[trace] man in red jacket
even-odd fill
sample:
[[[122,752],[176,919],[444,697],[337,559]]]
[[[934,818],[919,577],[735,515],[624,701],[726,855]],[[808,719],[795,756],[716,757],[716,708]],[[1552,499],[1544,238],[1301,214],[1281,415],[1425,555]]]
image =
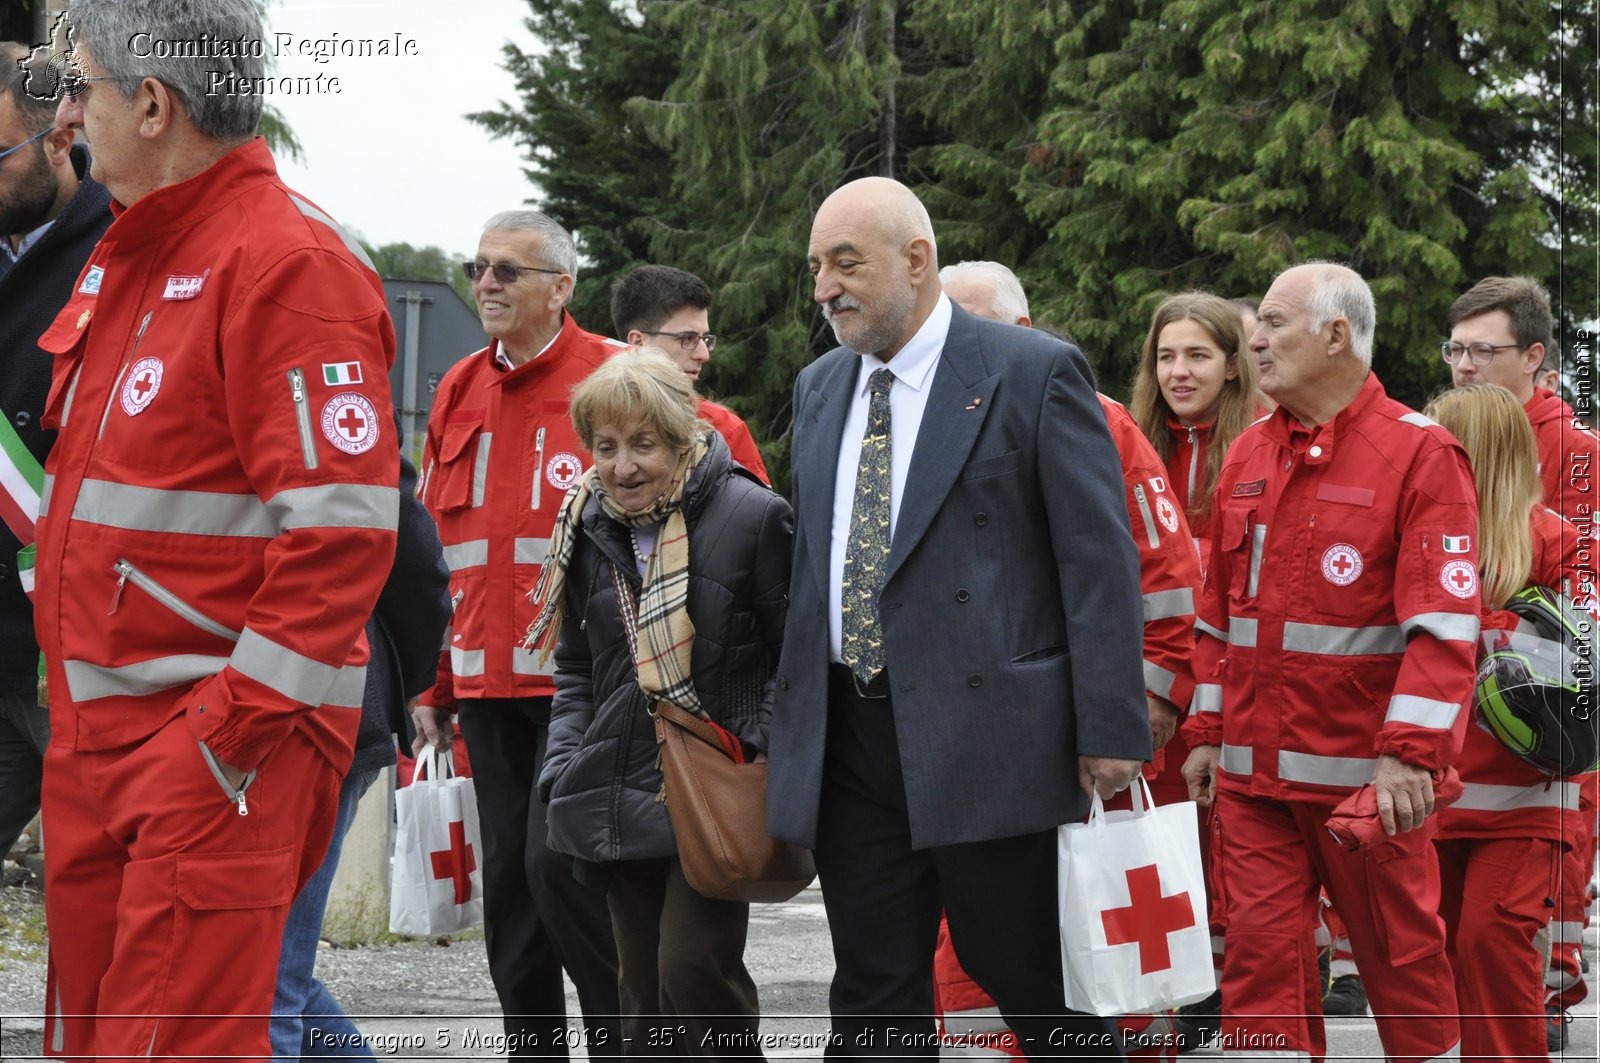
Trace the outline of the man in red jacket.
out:
[[[713,297],[709,286],[697,275],[668,266],[646,265],[633,270],[613,283],[611,305],[614,335],[633,346],[655,345],[668,354],[699,389],[699,375],[710,359],[718,337],[709,331],[709,311]],[[770,479],[759,450],[744,421],[734,411],[702,397],[698,413],[723,436],[734,459],[770,486]]]
[[[536,211],[510,211],[488,219],[474,261],[465,264],[489,346],[457,362],[439,383],[426,437],[419,494],[439,525],[455,608],[435,688],[414,711],[420,735],[447,746],[455,713],[470,751],[484,845],[485,927],[489,962],[513,1055],[566,1056],[564,968],[577,987],[591,1056],[620,1054],[616,954],[604,891],[577,880],[573,861],[546,847],[546,808],[537,798],[536,783],[545,752],[554,682],[551,669],[518,644],[534,615],[526,596],[538,579],[561,500],[591,459],[581,446],[567,413],[571,390],[622,345],[583,331],[566,311],[578,269],[573,239],[559,223]]]
[[[76,0],[57,124],[87,134],[94,176],[110,190],[115,217],[40,345],[56,357],[43,423],[59,432],[40,506],[36,627],[48,664],[52,739],[44,761],[43,812],[50,842],[45,905],[51,933],[46,1051],[71,1057],[265,1058],[280,941],[291,900],[327,850],[341,775],[351,762],[369,653],[363,630],[392,563],[398,502],[396,453],[387,381],[395,343],[379,280],[354,242],[319,209],[281,184],[265,142],[255,135],[260,97],[208,92],[208,67],[248,80],[264,73],[251,55],[178,59],[176,49],[136,53],[135,41],[260,40],[263,30],[252,0],[215,0],[202,11],[193,3]]]
[[[1591,545],[1579,555],[1586,560],[1576,575],[1577,585],[1565,589],[1575,601],[1595,611],[1595,503],[1600,496],[1595,487],[1600,440],[1558,395],[1533,383],[1553,349],[1553,319],[1547,291],[1532,278],[1488,276],[1453,302],[1449,312],[1450,339],[1441,346],[1455,386],[1484,381],[1506,387],[1521,401],[1534,429],[1546,504],[1573,524]],[[1564,1009],[1582,1002],[1589,994],[1579,959],[1596,851],[1597,816],[1600,812],[1600,772],[1580,777],[1578,813],[1563,812],[1565,853],[1561,868],[1553,870],[1555,911],[1550,925],[1551,961],[1547,975],[1550,1049],[1557,1050],[1566,1042]]]
[[[1219,800],[1228,939],[1222,981],[1224,1049],[1321,1058],[1326,1048],[1312,929],[1318,886],[1324,886],[1346,925],[1389,1059],[1408,1062],[1450,1057],[1459,1051],[1459,1024],[1439,907],[1433,784],[1460,749],[1474,683],[1479,607],[1475,546],[1476,496],[1465,454],[1451,436],[1432,421],[1388,398],[1370,368],[1376,313],[1370,289],[1352,270],[1318,262],[1282,272],[1263,300],[1250,344],[1262,366],[1262,387],[1280,406],[1234,441],[1217,481],[1211,555],[1197,611],[1196,688],[1185,732],[1193,747],[1184,772],[1196,801]],[[1322,826],[1336,805],[1370,782],[1388,839],[1375,852],[1346,853]]]

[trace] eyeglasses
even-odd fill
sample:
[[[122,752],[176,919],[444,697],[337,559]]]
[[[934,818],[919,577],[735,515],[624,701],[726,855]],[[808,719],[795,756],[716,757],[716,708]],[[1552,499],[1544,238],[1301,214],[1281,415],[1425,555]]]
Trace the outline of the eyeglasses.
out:
[[[699,343],[703,340],[708,351],[714,350],[717,343],[718,337],[714,334],[689,331],[677,332],[666,332],[646,330],[640,330],[641,334],[658,337],[665,336],[676,340],[681,350],[685,352],[691,352],[695,350]]]
[[[20,143],[10,148],[0,152],[0,161],[18,151],[39,140],[46,135],[52,130],[53,126],[48,126]]]
[[[1478,342],[1467,345],[1446,341],[1440,344],[1440,353],[1446,363],[1454,365],[1465,355],[1470,355],[1472,363],[1477,366],[1489,365],[1498,351],[1509,349],[1525,349],[1524,345],[1514,344],[1492,345],[1485,342]]]
[[[535,272],[562,276],[566,271],[539,267],[522,266],[506,263],[463,262],[462,267],[465,276],[472,282],[486,272],[491,272],[499,283],[508,285],[514,283],[523,272]]]
[[[59,93],[70,98],[80,96],[88,87],[89,83],[99,81],[143,81],[143,75],[120,76],[116,75],[106,75],[86,76],[71,69],[61,75],[58,87]]]

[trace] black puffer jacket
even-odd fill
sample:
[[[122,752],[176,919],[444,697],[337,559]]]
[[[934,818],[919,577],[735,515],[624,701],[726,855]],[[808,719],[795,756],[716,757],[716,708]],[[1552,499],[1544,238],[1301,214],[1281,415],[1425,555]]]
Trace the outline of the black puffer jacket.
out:
[[[556,683],[546,759],[540,775],[540,797],[548,803],[548,845],[559,851],[594,862],[662,857],[677,851],[665,807],[655,799],[661,785],[653,727],[629,651],[612,580],[611,562],[638,588],[638,570],[628,529],[612,521],[592,499],[584,514],[567,578],[565,617],[556,656]],[[713,720],[737,734],[752,753],[766,750],[772,689],[785,623],[793,521],[790,505],[730,460],[725,443],[713,432],[710,450],[688,482],[685,514],[689,543],[688,609],[696,631],[691,668],[703,709]]]

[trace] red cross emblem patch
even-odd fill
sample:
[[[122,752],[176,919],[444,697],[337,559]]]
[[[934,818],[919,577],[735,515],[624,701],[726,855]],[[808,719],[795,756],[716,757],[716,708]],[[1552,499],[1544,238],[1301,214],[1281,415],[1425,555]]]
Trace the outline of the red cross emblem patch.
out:
[[[1163,896],[1157,864],[1125,870],[1130,902],[1128,906],[1104,910],[1101,915],[1108,945],[1136,944],[1139,950],[1141,975],[1171,969],[1172,963],[1168,934],[1195,926],[1196,921],[1189,893]]]
[[[326,438],[339,450],[354,455],[366,452],[375,445],[379,437],[379,419],[374,405],[363,395],[353,392],[342,392],[328,400],[321,413],[321,428]]]
[[[582,463],[576,455],[569,452],[558,452],[550,458],[544,471],[548,481],[559,490],[565,491],[575,483],[582,471]]]
[[[1176,533],[1179,526],[1176,508],[1173,504],[1164,494],[1157,498],[1156,509],[1156,515],[1162,526],[1170,533]]]
[[[1457,598],[1468,599],[1477,592],[1478,584],[1475,568],[1469,560],[1454,560],[1445,564],[1441,571],[1440,581],[1444,589]]]
[[[1364,568],[1364,563],[1360,552],[1350,544],[1337,543],[1327,549],[1322,558],[1321,566],[1324,577],[1331,583],[1338,586],[1347,586],[1354,582],[1361,574]]]
[[[145,357],[137,361],[129,370],[123,380],[120,396],[120,404],[127,416],[134,416],[144,411],[154,399],[159,391],[164,372],[164,365],[159,357]]]

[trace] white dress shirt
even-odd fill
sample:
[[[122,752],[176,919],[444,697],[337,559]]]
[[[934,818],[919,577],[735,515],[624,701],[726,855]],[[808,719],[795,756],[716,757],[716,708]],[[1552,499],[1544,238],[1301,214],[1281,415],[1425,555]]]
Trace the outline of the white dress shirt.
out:
[[[898,513],[927,400],[952,319],[952,303],[942,294],[932,312],[911,340],[886,363],[874,355],[862,355],[839,450],[832,516],[828,618],[831,661],[842,663],[841,593],[846,549],[855,498],[861,446],[868,420],[870,376],[878,369],[888,367],[895,377],[889,396],[891,415],[891,540],[898,523]]]

